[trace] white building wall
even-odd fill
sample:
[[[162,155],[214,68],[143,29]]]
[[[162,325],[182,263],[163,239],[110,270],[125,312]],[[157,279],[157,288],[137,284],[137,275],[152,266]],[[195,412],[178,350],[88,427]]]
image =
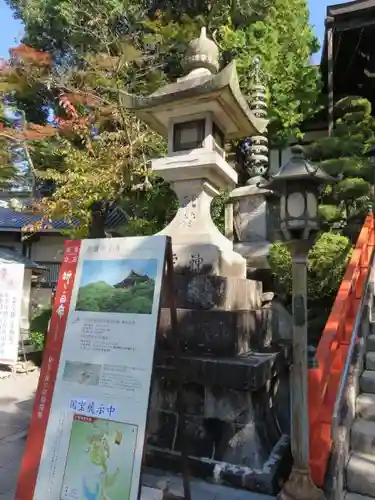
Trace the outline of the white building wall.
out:
[[[63,236],[44,236],[42,235],[39,241],[33,242],[31,246],[31,250],[30,259],[36,262],[54,262],[61,263],[64,249],[64,243],[67,238]]]

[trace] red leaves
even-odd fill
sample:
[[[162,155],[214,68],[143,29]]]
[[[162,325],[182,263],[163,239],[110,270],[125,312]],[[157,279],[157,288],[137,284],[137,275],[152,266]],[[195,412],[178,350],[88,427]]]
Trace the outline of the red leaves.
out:
[[[91,94],[85,93],[86,94],[79,93],[81,94],[75,93],[66,93],[65,95],[68,100],[69,100],[71,104],[75,103],[76,104],[80,104],[84,106],[92,107],[97,106],[101,99]]]
[[[51,66],[52,62],[52,58],[51,55],[45,52],[39,51],[33,48],[23,44],[22,44],[17,47],[13,48],[12,47],[9,51],[11,62],[17,64],[32,64],[38,66]]]
[[[75,107],[69,98],[68,94],[61,92],[59,96],[59,104],[64,110],[70,119],[74,120],[79,118],[79,115]]]
[[[43,140],[56,135],[57,131],[53,126],[47,125],[28,124],[25,131],[19,131],[15,129],[4,126],[0,127],[0,136],[12,141],[30,141]]]

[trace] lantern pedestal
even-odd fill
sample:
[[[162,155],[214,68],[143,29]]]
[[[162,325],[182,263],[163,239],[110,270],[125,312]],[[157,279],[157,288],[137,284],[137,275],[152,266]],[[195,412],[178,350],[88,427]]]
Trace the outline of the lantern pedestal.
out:
[[[269,242],[279,239],[279,231],[276,231],[276,226],[279,225],[279,214],[274,212],[276,204],[271,204],[269,198],[273,194],[268,190],[262,189],[255,185],[250,185],[234,189],[230,194],[229,201],[227,205],[227,210],[231,217],[227,217],[226,234],[235,231],[238,241],[233,248],[245,258],[249,269],[269,269],[268,256],[271,243]]]
[[[283,489],[278,496],[278,500],[325,500],[325,494],[313,484],[311,479],[309,473],[304,470],[298,470],[293,468],[292,472],[288,480],[284,485]]]
[[[210,209],[213,198],[219,194],[219,190],[235,186],[237,174],[221,155],[215,152],[205,152],[196,150],[189,154],[157,159],[152,162],[152,169],[170,183],[178,198],[180,206],[174,218],[168,226],[162,230],[159,234],[171,236],[173,244],[175,271],[182,274],[187,273],[212,274],[227,277],[246,278],[246,260],[240,255],[233,251],[233,243],[223,235],[215,225],[211,217]]]
[[[291,447],[294,464],[291,475],[285,484],[279,496],[279,500],[325,500],[325,495],[312,482],[309,471],[309,435],[308,392],[308,331],[307,308],[307,264],[308,254],[315,241],[315,234],[308,239],[288,242],[292,256],[293,332],[293,357],[290,378],[291,404]]]

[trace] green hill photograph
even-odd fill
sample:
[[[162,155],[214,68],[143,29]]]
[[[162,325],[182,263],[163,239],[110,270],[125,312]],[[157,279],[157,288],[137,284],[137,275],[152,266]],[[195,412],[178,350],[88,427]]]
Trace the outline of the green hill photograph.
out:
[[[118,260],[88,260],[83,262],[81,280],[75,309],[78,311],[103,312],[133,314],[151,314],[153,305],[155,282],[157,270],[157,259],[120,259]]]

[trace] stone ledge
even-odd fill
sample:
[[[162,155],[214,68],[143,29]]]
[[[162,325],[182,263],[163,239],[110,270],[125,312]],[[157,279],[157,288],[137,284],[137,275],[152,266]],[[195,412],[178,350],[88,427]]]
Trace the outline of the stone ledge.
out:
[[[176,307],[181,309],[218,310],[239,310],[260,309],[262,305],[262,283],[258,281],[236,278],[229,278],[211,275],[199,275],[195,274],[185,275],[179,275],[174,275]],[[162,297],[162,307],[168,308],[168,297],[165,289],[163,290]]]
[[[206,480],[224,484],[245,490],[271,495],[275,495],[279,491],[280,487],[287,477],[290,471],[292,461],[290,451],[290,442],[289,437],[284,435],[274,447],[271,452],[269,457],[264,464],[262,469],[255,469],[248,467],[234,465],[205,458],[201,458],[190,456],[188,460],[189,471],[192,476],[206,479]],[[147,466],[179,473],[182,468],[181,455],[177,452],[168,451],[149,446],[147,450],[145,461]]]
[[[278,373],[279,369],[284,366],[286,361],[284,352],[279,351],[277,352],[249,353],[236,358],[216,358],[212,357],[184,355],[180,357],[181,369],[184,383],[192,382],[201,383],[204,381],[205,386],[214,386],[218,385],[222,388],[226,388],[243,391],[255,391],[261,388]],[[159,351],[156,354],[156,371],[159,376],[174,378],[177,376],[174,366],[174,358],[172,354]]]
[[[224,485],[207,482],[199,479],[190,478],[191,497],[197,500],[201,499],[210,500],[272,500],[276,497],[248,491],[235,489]],[[179,474],[174,474],[150,468],[145,468],[142,477],[142,483],[148,486],[160,489],[164,491],[164,498],[180,500],[184,500],[183,477]]]
[[[180,339],[180,346],[183,351],[189,351],[198,354],[207,354],[221,356],[235,356],[246,353],[252,349],[261,349],[271,342],[271,323],[269,319],[273,312],[269,309],[241,311],[234,311],[177,309],[178,333]],[[159,319],[158,342],[158,347],[166,350],[173,349],[176,333],[172,331],[170,315],[170,310],[163,308],[160,313]]]

